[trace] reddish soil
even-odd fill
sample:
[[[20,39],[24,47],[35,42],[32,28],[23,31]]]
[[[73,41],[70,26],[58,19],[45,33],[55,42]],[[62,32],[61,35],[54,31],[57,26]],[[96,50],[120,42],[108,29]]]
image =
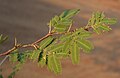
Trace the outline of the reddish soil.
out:
[[[38,67],[36,63],[31,63],[33,62],[28,61],[23,67],[15,76],[15,78],[120,78],[120,33],[120,26],[119,28],[120,22],[120,0],[69,0],[19,0],[0,0],[0,35],[2,32],[2,34],[10,36],[10,41],[7,42],[9,43],[4,44],[3,50],[1,49],[0,48],[1,51],[5,51],[7,49],[11,47],[13,47],[9,45],[13,45],[13,41],[14,37],[17,37],[18,41],[22,43],[28,43],[34,41],[39,38],[43,36],[47,33],[48,29],[46,25],[46,23],[56,14],[60,14],[63,10],[67,9],[80,8],[81,10],[80,14],[79,15],[75,17],[75,21],[80,22],[74,25],[78,25],[76,27],[84,26],[86,23],[92,12],[97,10],[104,11],[107,16],[110,17],[114,17],[118,19],[118,23],[111,27],[114,29],[110,32],[100,36],[94,35],[92,41],[94,42],[95,48],[91,54],[87,54],[81,53],[80,58],[81,58],[81,62],[77,65],[73,65],[70,60],[71,59],[67,59],[62,61],[62,65],[63,69],[62,74],[58,75],[56,75],[53,73],[47,70],[47,68],[42,68]],[[4,68],[3,73],[5,77],[6,78],[11,71],[11,67],[12,65],[8,62],[6,61],[0,68]]]

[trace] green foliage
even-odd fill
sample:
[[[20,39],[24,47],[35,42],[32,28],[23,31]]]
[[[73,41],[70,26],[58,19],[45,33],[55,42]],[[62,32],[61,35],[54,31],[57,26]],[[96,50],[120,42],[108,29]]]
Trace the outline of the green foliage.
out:
[[[62,49],[62,53],[65,55],[62,56],[67,56],[69,54],[70,48],[70,40],[69,40],[65,42]]]
[[[99,34],[105,31],[109,31],[112,29],[107,25],[111,25],[116,23],[116,19],[111,18],[113,19],[110,18],[106,18],[103,12],[94,12],[92,16],[89,20],[88,22],[88,26],[90,26],[94,29],[94,33],[95,31],[98,35]]]
[[[10,54],[9,55],[9,60],[14,63],[15,62],[19,61],[18,60],[18,50],[16,50]]]
[[[82,39],[78,41],[76,42],[78,42],[78,46],[82,49],[85,51],[83,52],[89,52],[94,48],[90,41]]]
[[[1,44],[7,40],[8,39],[7,35],[6,37],[3,37],[2,33],[0,36],[0,44]]]
[[[78,64],[79,62],[80,57],[79,59],[79,57],[80,53],[80,51],[79,53],[80,49],[83,49],[83,51],[88,53],[89,52],[93,49],[93,45],[89,42],[91,41],[86,40],[91,37],[91,32],[89,32],[85,30],[82,28],[76,30],[75,31],[64,35],[59,38],[59,40],[60,40],[64,43],[63,50],[62,49],[61,53],[66,53],[66,55],[70,55],[72,60],[73,64]]]
[[[46,49],[51,55],[52,52],[56,52],[61,50],[63,48],[63,44],[54,44],[50,46]]]
[[[9,55],[9,59],[12,63],[16,63],[16,64],[13,68],[13,70],[8,77],[9,78],[14,78],[14,77],[17,71],[18,72],[20,70],[21,66],[25,63],[27,58],[31,56],[29,55],[33,52],[29,51],[27,51],[23,53],[19,53],[18,50],[16,50],[10,54]],[[30,53],[29,54],[29,52],[30,52]]]
[[[60,32],[58,33],[62,32],[66,32],[69,28],[72,23],[72,19],[71,19],[74,15],[78,14],[80,10],[78,9],[74,9],[76,10],[67,10],[63,12],[60,16],[56,16],[53,18],[52,19],[49,24],[50,27],[51,25],[54,29],[53,28],[52,32]]]
[[[42,52],[39,50],[33,50],[35,51],[31,52],[30,56],[29,56],[31,60],[35,61],[39,58],[39,54]]]
[[[0,78],[3,78],[2,74],[0,74]]]
[[[104,18],[104,19],[100,21],[105,24],[110,24],[108,25],[112,24],[115,24],[116,23],[116,19],[110,18],[112,19],[108,18]]]
[[[109,31],[112,29],[108,26],[116,23],[116,19],[114,19],[106,18],[103,12],[97,12],[93,13],[92,17],[89,19],[88,24],[84,27],[78,28],[72,31],[70,31],[70,28],[72,24],[72,17],[79,13],[80,10],[78,9],[74,9],[76,10],[67,10],[63,12],[63,13],[58,16],[57,15],[51,20],[50,21],[49,26],[50,30],[49,34],[51,33],[53,34],[48,37],[47,37],[38,44],[38,48],[37,49],[23,52],[19,52],[19,50],[16,50],[12,52],[9,54],[10,58],[9,58],[11,62],[17,62],[17,64],[14,68],[12,73],[10,74],[9,78],[13,78],[15,74],[26,61],[28,59],[32,60],[33,61],[37,61],[39,66],[44,67],[42,66],[47,66],[49,70],[57,74],[61,73],[62,69],[60,60],[63,58],[71,58],[73,64],[79,64],[80,58],[80,52],[90,53],[94,47],[89,38],[91,38],[93,33],[94,32],[98,34],[99,34],[105,31]],[[8,38],[6,37],[3,38],[1,34],[0,39],[0,44]],[[90,31],[89,28],[92,28]],[[55,35],[55,36],[53,35],[54,33]],[[58,35],[59,34],[61,35]]]
[[[56,38],[54,38],[51,36],[45,39],[39,44],[41,50],[42,49],[43,49],[53,42],[55,39]]]
[[[18,62],[20,63],[16,64],[14,68],[13,69],[13,70],[8,77],[9,78],[14,78],[15,74],[20,70],[21,66],[23,63]]]
[[[59,60],[55,55],[55,54],[48,56],[48,66],[49,70],[50,70],[57,74],[60,73],[61,73],[61,65]]]
[[[41,67],[45,66],[47,61],[47,57],[46,52],[41,52],[39,55],[38,61],[38,65],[42,66]]]
[[[70,49],[71,53],[71,57],[73,65],[74,64],[78,64],[79,62],[79,48],[76,42],[74,42],[73,45],[71,45]]]
[[[0,78],[3,78],[2,73],[1,74],[2,70],[1,68],[0,71]]]

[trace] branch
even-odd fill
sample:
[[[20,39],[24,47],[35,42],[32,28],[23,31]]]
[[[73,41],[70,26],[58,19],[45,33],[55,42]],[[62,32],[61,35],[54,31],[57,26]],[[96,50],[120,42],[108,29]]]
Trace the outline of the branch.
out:
[[[15,42],[15,46],[7,51],[0,54],[0,57],[3,56],[10,54],[10,53],[19,48],[34,47],[36,49],[38,49],[39,48],[37,44],[38,43],[50,36],[54,35],[55,34],[65,34],[63,33],[48,33],[48,34],[34,42],[30,44],[23,44],[25,45],[18,44],[17,46]]]
[[[5,56],[3,60],[0,62],[0,66],[3,64],[8,57],[9,56]]]
[[[43,37],[32,43],[33,45],[38,43],[45,39],[46,38],[54,34],[51,33],[49,33]]]
[[[22,46],[14,46],[14,47],[7,51],[0,54],[0,56],[8,55],[9,53],[15,50],[20,47]]]
[[[9,54],[15,50],[19,48],[34,47],[35,49],[39,48],[37,47],[37,43],[38,43],[50,36],[54,34],[51,33],[48,33],[48,34],[34,42],[30,44],[20,45],[22,44],[16,45],[12,48],[7,51],[0,54],[0,56],[8,55]]]

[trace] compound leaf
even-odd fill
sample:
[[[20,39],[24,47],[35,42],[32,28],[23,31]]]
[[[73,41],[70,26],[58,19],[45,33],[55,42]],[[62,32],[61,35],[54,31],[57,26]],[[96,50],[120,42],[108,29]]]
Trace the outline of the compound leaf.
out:
[[[56,16],[53,18],[52,19],[49,24],[49,26],[53,27],[52,33],[53,32],[66,32],[69,28],[69,27],[72,23],[72,22],[71,18],[78,13],[79,13],[80,10],[78,9],[74,9],[76,10],[68,10],[63,12],[60,16]]]
[[[63,46],[63,44],[54,44],[49,47],[45,49],[50,52],[54,52],[62,50]]]
[[[63,35],[58,39],[61,41],[71,40],[69,39],[72,37],[72,33],[68,33],[64,35]]]
[[[17,71],[18,72],[20,69],[22,64],[23,66],[23,63],[18,62],[20,63],[16,64],[14,68],[13,69],[13,70],[8,77],[9,78],[14,78],[14,77]]]
[[[30,58],[31,59],[34,61],[38,59],[41,52],[41,50],[35,50],[31,53]]]
[[[19,62],[24,63],[25,62],[27,57],[26,53],[19,53],[18,56],[18,58],[17,58]]]
[[[91,26],[93,28],[94,32],[97,32],[95,33],[100,34],[100,33],[105,31],[109,31],[112,29],[108,26],[106,25],[111,25],[116,23],[116,19],[114,19],[106,18],[103,12],[96,12],[94,13],[93,13],[91,18],[89,19],[88,26]]]
[[[1,74],[2,70],[1,68],[0,71],[0,78],[3,78],[3,75]]]
[[[48,66],[49,70],[50,70],[57,74],[61,73],[61,64],[57,57],[54,55],[49,55],[48,58]]]
[[[67,10],[63,12],[60,16],[60,17],[65,19],[69,19],[80,12],[80,9],[75,9],[73,10]]]
[[[90,41],[81,39],[82,40],[77,40],[77,42],[80,48],[84,50],[85,52],[89,52],[94,48]]]
[[[62,53],[68,54],[70,46],[70,40],[69,40],[65,42],[62,50]]]
[[[6,37],[3,37],[2,33],[0,36],[0,44],[1,44],[7,40],[8,39],[7,35]]]
[[[105,24],[115,24],[116,23],[116,19],[104,18],[101,22]]]
[[[38,59],[38,64],[42,67],[46,65],[47,57],[47,55],[45,51],[43,52],[41,52]]]
[[[44,49],[46,47],[54,41],[54,38],[51,36],[49,36],[49,37],[45,39],[39,44],[40,48],[40,49]]]
[[[87,31],[82,28],[81,28],[77,30],[71,35],[73,36],[77,36],[75,37],[79,36],[80,40],[82,38],[87,39],[85,38],[90,38],[92,34],[92,33]]]
[[[72,63],[74,64],[78,64],[79,62],[79,49],[76,42],[74,42],[72,47],[71,45],[71,55]]]
[[[18,51],[16,50],[10,54],[9,55],[9,60],[14,63],[15,62],[19,61],[18,60]]]
[[[0,74],[0,78],[3,78],[2,74]]]
[[[63,28],[56,28],[52,31],[57,32],[55,31],[59,32],[63,32],[67,29]]]
[[[99,29],[107,31],[113,30],[108,26],[99,26]]]

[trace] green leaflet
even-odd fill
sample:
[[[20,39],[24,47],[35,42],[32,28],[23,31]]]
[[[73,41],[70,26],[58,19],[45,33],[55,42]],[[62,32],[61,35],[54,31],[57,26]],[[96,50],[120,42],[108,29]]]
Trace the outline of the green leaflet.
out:
[[[95,32],[98,34],[100,34],[105,31],[109,31],[112,30],[109,26],[101,25],[99,26],[98,24],[98,27],[94,29],[94,33]]]
[[[39,45],[41,50],[43,49],[52,43],[54,39],[52,36],[49,36],[49,37],[43,40]]]
[[[66,44],[65,42],[62,50],[62,53],[68,54],[70,46],[70,40],[66,41]]]
[[[26,53],[19,53],[17,58],[19,62],[24,63],[25,63],[27,57]]]
[[[73,45],[72,44],[70,50],[71,48],[71,55],[72,63],[74,64],[78,64],[79,62],[79,49],[76,42],[74,42]]]
[[[85,38],[86,39],[91,37],[92,35],[92,33],[88,32],[82,32],[79,34],[80,38]]]
[[[60,25],[58,24],[68,26],[69,25],[73,22],[72,21],[71,19],[60,19],[59,16],[55,16],[51,21],[50,24],[51,22],[51,26],[56,27],[58,26],[56,25]]]
[[[88,25],[93,26],[95,24],[95,20],[94,15],[95,17],[94,13],[93,13],[91,18],[89,19],[88,24]]]
[[[55,22],[56,23],[60,20],[59,16],[56,15],[53,19]]]
[[[7,40],[8,39],[7,35],[6,37],[3,37],[2,33],[0,36],[0,44],[1,44]]]
[[[52,71],[53,71],[53,68],[52,61],[53,63],[52,56],[48,56],[48,61],[47,65],[49,70]]]
[[[95,23],[98,24],[100,20],[101,16],[101,12],[97,12],[94,14],[95,16],[94,15],[95,19]]]
[[[105,24],[114,24],[118,21],[116,19],[104,18],[101,22]]]
[[[69,40],[64,43],[59,46],[61,46],[59,50],[56,51],[56,56],[61,58],[65,57],[69,55],[70,42],[70,40]]]
[[[2,74],[0,74],[0,78],[3,78]]]
[[[58,24],[55,26],[55,30],[56,28],[60,29],[58,28],[63,29],[65,30],[67,27],[66,25]]]
[[[38,59],[39,57],[40,52],[41,54],[41,50],[35,50],[31,53],[30,58],[31,59],[34,61]]]
[[[66,20],[64,21],[65,20],[60,21],[62,20],[58,21],[54,26],[54,30],[53,28],[52,32],[63,32],[67,31],[69,27],[72,23],[72,21],[71,20],[66,22]]]
[[[0,69],[0,74],[0,78],[3,78],[2,74],[1,73],[2,73],[2,69]]]
[[[62,50],[63,46],[63,44],[54,44],[45,49],[51,53],[52,52],[54,52]]]
[[[60,19],[62,20],[57,23],[59,26],[59,24],[63,25],[68,26],[72,23],[72,19]]]
[[[9,78],[14,78],[14,77],[17,71],[18,72],[20,70],[21,66],[22,65],[24,64],[19,62],[16,66],[15,64],[15,68],[14,66],[13,70],[8,77]]]
[[[99,28],[94,28],[94,32],[98,33],[96,34],[101,34],[101,32],[102,32],[100,28],[98,27]]]
[[[42,67],[46,65],[46,60],[47,62],[46,58],[47,60],[47,55],[45,51],[43,52],[41,52],[38,59],[38,64]]]
[[[67,21],[69,20],[60,20],[60,22],[59,20],[55,26],[54,24],[54,28],[53,31],[58,32],[65,32],[69,27],[72,23],[72,20]]]
[[[89,38],[90,38],[92,34],[90,34],[92,33],[85,30],[82,28],[79,29],[74,32],[73,32],[72,36],[76,36],[77,38],[77,36],[81,39],[82,38],[86,38],[84,39]]]
[[[99,24],[100,20],[104,17],[100,15],[102,15],[102,13],[100,12],[95,12],[91,15],[93,16],[89,19],[88,25],[93,26],[93,27],[97,24]]]
[[[76,9],[72,10],[67,10],[63,12],[60,16],[60,18],[69,19],[80,12],[80,9]]]
[[[66,57],[70,55],[66,53],[63,53],[61,50],[60,52],[56,52],[56,56],[61,59]]]
[[[107,31],[113,30],[108,26],[99,26],[99,29]]]
[[[60,41],[63,41],[70,40],[72,36],[72,33],[68,33],[64,35],[59,38]]]
[[[7,77],[10,78],[14,78],[16,72],[14,71]]]
[[[59,20],[59,16],[55,16],[54,19],[53,17],[49,24],[49,26],[55,26],[60,19]]]
[[[61,71],[61,64],[57,57],[54,55],[49,55],[48,58],[48,69],[52,71],[57,74],[61,73],[62,69]]]
[[[102,21],[105,17],[104,12],[101,12],[99,20]]]
[[[63,28],[56,28],[52,31],[55,32],[63,32],[67,29]]]
[[[44,57],[41,59],[42,60],[38,62],[38,66],[39,64],[42,68],[43,67],[46,65],[46,57]]]
[[[62,27],[60,28],[68,27],[71,23],[72,25],[72,20],[70,19],[66,20],[61,20],[57,22],[54,26],[55,27],[59,27],[57,28]]]
[[[14,63],[15,62],[19,61],[18,60],[18,51],[16,50],[10,54],[9,55],[9,60]]]
[[[94,48],[90,41],[86,40],[84,40],[80,39],[82,40],[77,40],[78,45],[82,50],[83,48],[84,52],[89,52]]]

